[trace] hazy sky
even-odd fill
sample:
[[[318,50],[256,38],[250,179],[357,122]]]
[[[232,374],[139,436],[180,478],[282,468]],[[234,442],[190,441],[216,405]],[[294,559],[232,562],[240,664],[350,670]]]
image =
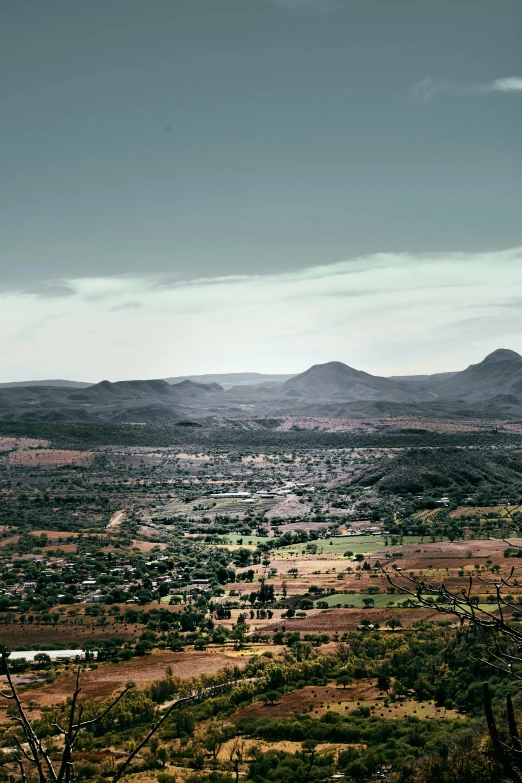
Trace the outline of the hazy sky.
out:
[[[333,358],[381,374],[459,369],[499,346],[522,350],[522,155],[522,2],[516,0],[75,0],[17,0],[0,7],[0,381],[59,376],[90,380],[249,370],[291,372]]]

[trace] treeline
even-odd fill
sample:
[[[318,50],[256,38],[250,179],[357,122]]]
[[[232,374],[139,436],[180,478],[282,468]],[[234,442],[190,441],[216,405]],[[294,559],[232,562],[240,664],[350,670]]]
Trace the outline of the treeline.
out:
[[[359,783],[379,778],[399,780],[403,783],[484,783],[501,778],[479,724],[469,720],[482,715],[482,681],[489,680],[497,707],[510,685],[510,678],[480,662],[485,653],[482,638],[471,629],[452,630],[448,625],[421,623],[408,634],[351,633],[347,643],[326,654],[318,650],[313,642],[288,635],[286,655],[277,657],[268,652],[253,657],[244,669],[233,668],[188,681],[178,680],[170,669],[164,677],[144,689],[131,688],[113,712],[107,714],[102,723],[82,733],[80,749],[91,754],[102,747],[108,734],[114,747],[121,747],[147,729],[161,704],[196,689],[202,698],[174,715],[157,736],[167,751],[141,757],[132,770],[162,769],[161,759],[170,757],[175,764],[194,769],[192,783],[227,779],[216,758],[222,743],[233,738],[239,750],[244,739],[271,742],[291,741],[302,744],[294,754],[276,749],[243,753],[241,760],[248,770],[246,779],[255,783],[288,783],[300,779],[310,781],[326,780],[336,773]],[[381,690],[380,707],[375,710],[363,705],[339,712],[314,703],[312,687],[337,684],[340,699],[346,685],[371,678]],[[460,713],[425,721],[412,714],[390,720],[385,716],[390,706],[412,698],[456,710]],[[287,717],[271,716],[270,706],[263,717],[237,712],[255,701],[275,705],[291,691],[303,691],[302,710]],[[37,728],[40,736],[53,736],[66,707],[44,710]],[[340,743],[349,746],[335,758],[333,753],[317,752],[317,743]],[[444,762],[453,757],[461,777],[451,777]],[[100,769],[94,765],[84,779],[96,779]],[[218,695],[211,690],[214,685],[229,683]],[[88,711],[99,711],[100,705],[88,705]],[[169,749],[168,742],[183,740]]]
[[[303,430],[279,431],[271,428],[250,430],[237,428],[207,427],[182,427],[172,423],[135,425],[120,423],[43,422],[42,421],[0,421],[0,436],[32,438],[50,440],[54,447],[82,448],[111,445],[164,447],[173,446],[237,446],[270,452],[279,452],[286,449],[337,448],[401,448],[431,446],[449,446],[517,444],[520,438],[512,433],[498,432],[492,427],[490,431],[442,434],[426,430],[399,430],[387,433],[370,433],[366,435],[350,433],[333,433]]]

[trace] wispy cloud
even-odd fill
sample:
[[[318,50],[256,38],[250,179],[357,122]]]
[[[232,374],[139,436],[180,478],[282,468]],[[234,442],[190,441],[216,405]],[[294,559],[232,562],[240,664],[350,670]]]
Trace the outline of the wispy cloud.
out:
[[[131,302],[126,302],[119,304],[113,306],[109,309],[114,312],[122,311],[135,310],[141,308],[141,303],[138,301],[133,301]]]
[[[20,294],[27,294],[50,298],[74,296],[75,290],[67,283],[63,281],[44,281],[46,280],[16,289]]]
[[[74,292],[70,296],[42,297],[39,292],[7,292],[0,296],[0,380],[21,380],[31,377],[86,377],[93,378],[158,377],[210,371],[298,371],[332,357],[379,374],[438,371],[467,365],[500,346],[522,349],[522,326],[518,309],[512,308],[507,316],[506,301],[522,299],[522,247],[503,251],[429,254],[384,253],[278,274],[229,276],[161,286],[154,277],[79,278],[62,282]],[[472,326],[463,331],[463,314]]]
[[[325,15],[333,13],[345,7],[345,0],[271,0],[277,5],[286,10],[293,11],[305,11],[320,15]]]
[[[522,92],[522,77],[513,76],[511,77],[497,79],[489,83],[478,85],[477,90],[483,92],[494,92],[503,93]]]
[[[432,100],[432,98],[441,93],[452,92],[452,87],[450,83],[430,77],[424,77],[423,79],[415,83],[412,89],[412,96],[415,101],[426,103]]]
[[[502,93],[502,94],[515,93],[522,93],[522,77],[514,76],[510,76],[493,80],[489,82],[468,84],[451,82],[439,78],[425,77],[413,86],[412,93],[414,100],[420,102],[427,103],[437,96],[442,94],[451,95],[458,95]]]

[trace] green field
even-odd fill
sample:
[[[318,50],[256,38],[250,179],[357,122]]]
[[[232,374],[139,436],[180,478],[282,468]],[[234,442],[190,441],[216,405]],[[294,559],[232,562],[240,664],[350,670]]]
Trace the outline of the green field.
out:
[[[338,538],[324,539],[310,543],[317,545],[317,554],[344,554],[345,551],[351,551],[355,554],[366,554],[381,550],[396,550],[401,548],[400,545],[386,547],[384,537],[366,535],[368,536],[358,536]],[[303,543],[280,548],[276,551],[287,553],[290,552],[301,553],[305,552],[308,543]],[[403,540],[403,545],[418,543],[422,540],[420,536],[405,536]],[[424,543],[428,543],[429,539],[425,536]]]
[[[319,598],[318,601],[327,603],[329,607],[336,607],[338,603],[343,607],[348,606],[352,606],[359,609],[364,608],[363,599],[373,598],[374,602],[374,606],[379,608],[386,607],[388,603],[393,602],[398,606],[409,596],[401,595],[379,594],[375,595],[338,593]],[[314,605],[317,607],[317,600]]]

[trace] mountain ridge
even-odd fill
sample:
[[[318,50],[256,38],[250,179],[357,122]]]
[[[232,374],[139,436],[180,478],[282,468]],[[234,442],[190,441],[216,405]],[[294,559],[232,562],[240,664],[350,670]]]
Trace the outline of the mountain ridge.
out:
[[[109,381],[78,387],[37,384],[21,386],[0,387],[0,420],[39,419],[53,421],[109,421],[152,422],[250,416],[289,416],[338,418],[389,417],[404,415],[461,418],[507,418],[522,417],[522,355],[507,349],[499,349],[462,371],[421,376],[382,377],[365,372],[338,361],[317,364],[294,376],[283,376],[284,381],[251,383],[252,376],[266,379],[266,375],[249,374],[247,381],[226,388],[214,381],[202,383],[186,377],[175,383],[168,379]]]

